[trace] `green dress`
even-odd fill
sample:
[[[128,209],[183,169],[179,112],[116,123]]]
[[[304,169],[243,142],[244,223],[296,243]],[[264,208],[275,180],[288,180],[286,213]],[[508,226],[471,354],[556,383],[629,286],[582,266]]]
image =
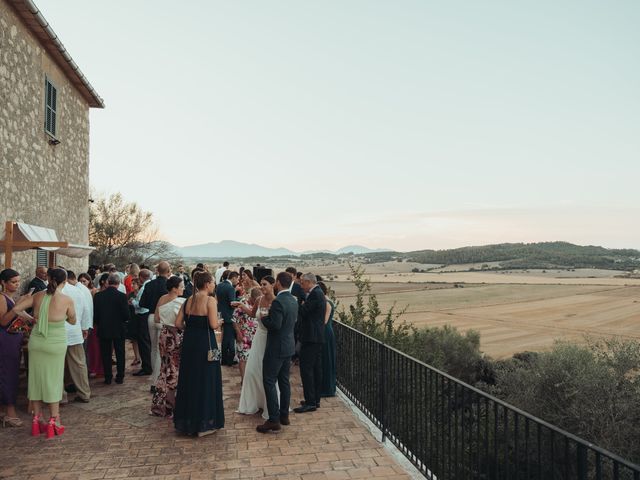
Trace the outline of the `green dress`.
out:
[[[42,401],[46,403],[55,403],[62,400],[63,393],[65,357],[67,348],[67,338],[64,321],[52,322],[48,321],[49,309],[52,295],[46,294],[41,305],[37,322],[33,329],[28,344],[29,360],[28,383],[28,398],[32,401]]]

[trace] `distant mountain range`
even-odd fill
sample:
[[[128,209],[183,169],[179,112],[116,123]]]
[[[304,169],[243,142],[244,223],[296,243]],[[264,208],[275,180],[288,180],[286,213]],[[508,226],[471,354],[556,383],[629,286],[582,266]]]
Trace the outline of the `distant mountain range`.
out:
[[[358,245],[352,245],[341,248],[335,251],[325,250],[318,250],[297,252],[284,248],[271,248],[265,247],[255,244],[251,244],[228,240],[222,241],[183,247],[173,246],[173,248],[178,255],[189,258],[235,258],[258,257],[293,256],[318,253],[345,254],[349,253],[360,254],[391,251],[390,249],[372,249]]]

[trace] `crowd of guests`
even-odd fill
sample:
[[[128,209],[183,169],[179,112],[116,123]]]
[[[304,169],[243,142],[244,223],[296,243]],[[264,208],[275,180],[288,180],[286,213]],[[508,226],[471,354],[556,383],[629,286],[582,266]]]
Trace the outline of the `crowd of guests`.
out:
[[[15,409],[21,360],[24,352],[28,352],[28,407],[33,413],[31,434],[51,438],[64,432],[60,417],[60,402],[68,401],[67,393],[77,393],[73,401],[89,403],[91,395],[89,377],[103,377],[104,384],[123,384],[125,375],[126,341],[130,340],[135,376],[148,376],[151,396],[150,414],[172,418],[177,431],[200,436],[212,433],[224,426],[221,366],[236,367],[242,386],[238,412],[250,415],[260,413],[266,422],[256,428],[261,432],[276,431],[289,423],[290,399],[289,371],[292,362],[299,362],[305,398],[292,410],[298,413],[312,412],[319,408],[321,397],[335,396],[335,343],[332,326],[334,305],[327,297],[327,287],[317,275],[299,273],[292,266],[274,277],[268,274],[257,280],[249,269],[230,270],[228,261],[210,274],[206,265],[199,264],[188,275],[181,264],[173,271],[169,263],[163,260],[152,270],[144,265],[129,264],[121,273],[115,265],[93,266],[78,276],[68,269],[38,267],[22,296],[20,273],[6,268],[0,274],[0,413],[3,426],[21,427],[23,423]],[[221,329],[220,345],[215,333]],[[48,407],[48,420],[42,408]]]

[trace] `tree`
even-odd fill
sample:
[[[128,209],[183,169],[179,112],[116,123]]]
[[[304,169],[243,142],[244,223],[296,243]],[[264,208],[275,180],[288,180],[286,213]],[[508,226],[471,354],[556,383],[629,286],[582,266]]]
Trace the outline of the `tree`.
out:
[[[175,255],[170,244],[159,239],[157,229],[154,224],[152,213],[143,211],[136,202],[125,202],[121,193],[115,193],[107,197],[98,198],[90,207],[90,223],[89,236],[90,244],[97,249],[91,254],[90,261],[95,264],[114,263],[119,265],[133,262],[140,263],[145,263],[152,259],[169,257]]]

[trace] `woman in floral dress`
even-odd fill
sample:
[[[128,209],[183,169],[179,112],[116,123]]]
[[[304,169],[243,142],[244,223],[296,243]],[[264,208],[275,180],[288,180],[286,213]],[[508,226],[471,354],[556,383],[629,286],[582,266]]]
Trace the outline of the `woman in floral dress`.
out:
[[[172,276],[167,281],[167,287],[168,293],[160,298],[155,313],[155,321],[162,324],[159,340],[159,350],[161,358],[160,372],[155,384],[155,391],[152,399],[151,414],[163,417],[172,417],[175,406],[175,401],[178,379],[183,332],[174,326],[177,316],[185,301],[181,296],[184,291],[184,283],[182,277]]]
[[[261,295],[261,290],[257,287],[249,289],[249,294],[241,298],[239,302],[234,302],[233,305],[237,306],[234,311],[232,319],[236,333],[236,353],[238,358],[241,377],[241,382],[243,382],[246,365],[249,355],[252,343],[257,327],[257,322],[252,314],[254,310],[254,306],[257,300]]]

